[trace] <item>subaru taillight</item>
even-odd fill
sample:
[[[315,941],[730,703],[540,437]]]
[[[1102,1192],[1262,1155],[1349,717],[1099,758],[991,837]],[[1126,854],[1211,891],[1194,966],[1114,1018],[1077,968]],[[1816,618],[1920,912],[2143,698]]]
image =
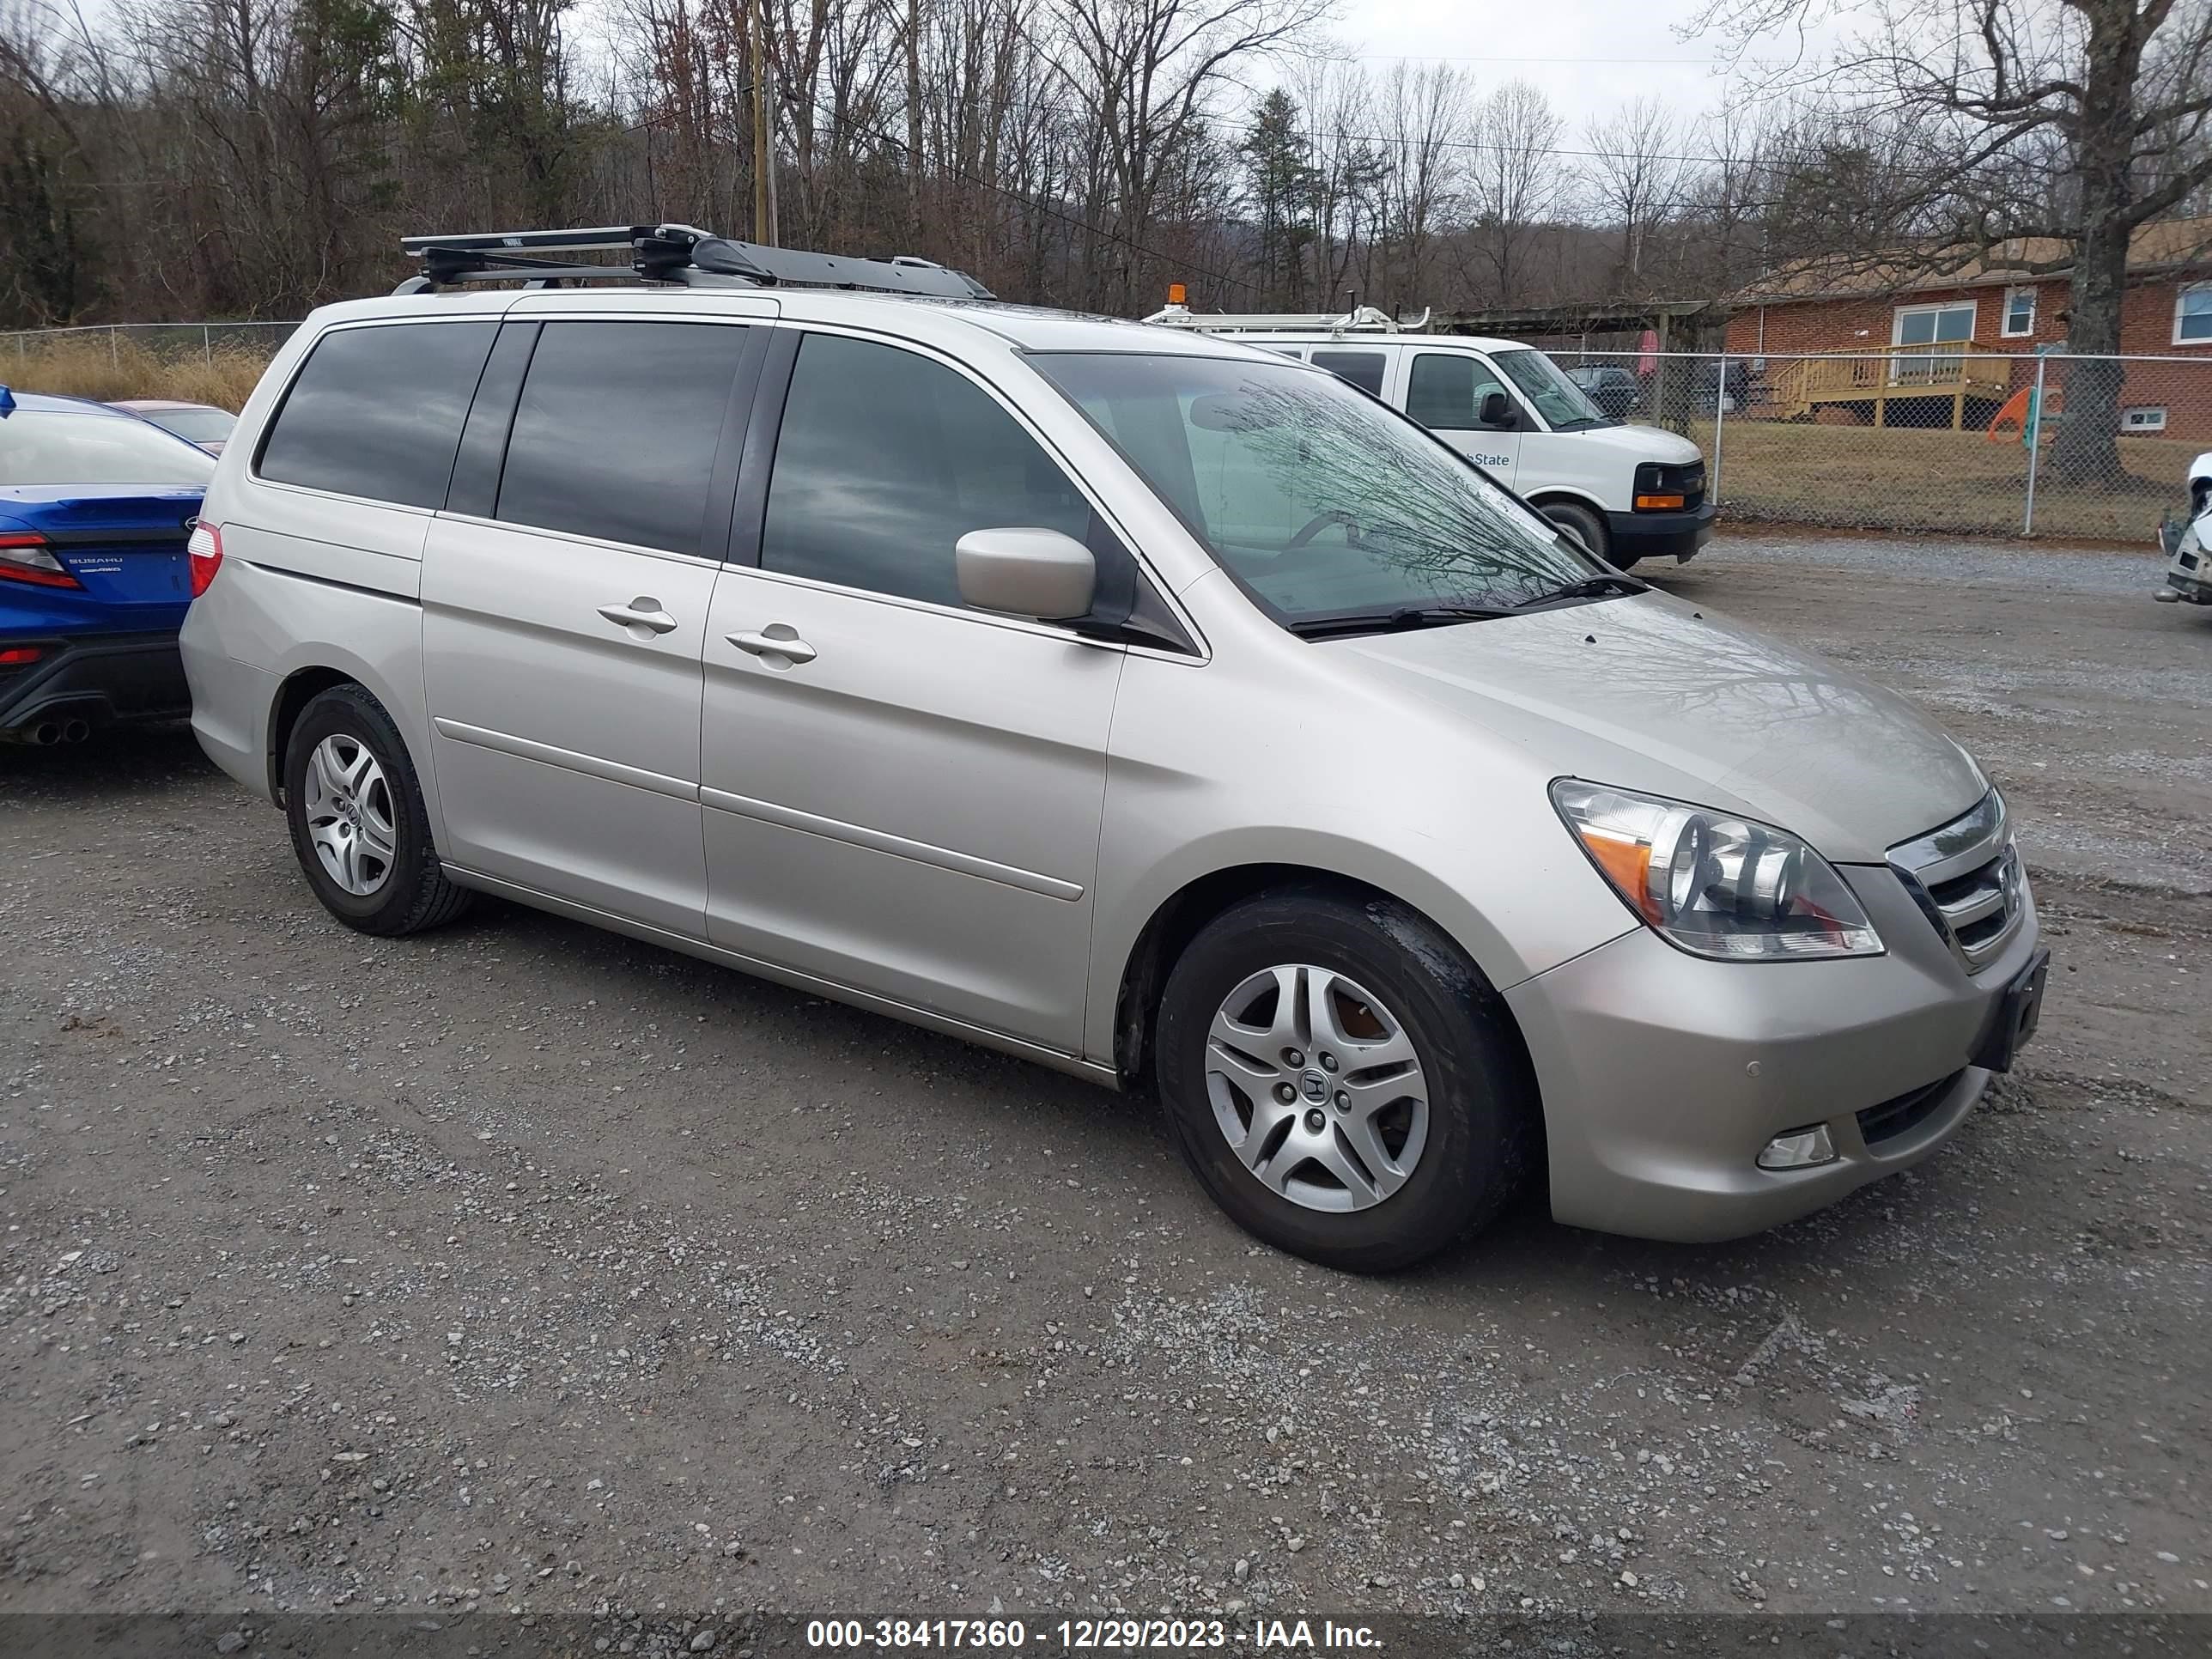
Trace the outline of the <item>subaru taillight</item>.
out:
[[[202,520],[193,528],[187,544],[191,594],[196,598],[205,592],[214,579],[222,563],[223,552],[219,526]]]
[[[58,588],[78,589],[82,585],[52,555],[45,537],[35,532],[0,532],[0,579]]]

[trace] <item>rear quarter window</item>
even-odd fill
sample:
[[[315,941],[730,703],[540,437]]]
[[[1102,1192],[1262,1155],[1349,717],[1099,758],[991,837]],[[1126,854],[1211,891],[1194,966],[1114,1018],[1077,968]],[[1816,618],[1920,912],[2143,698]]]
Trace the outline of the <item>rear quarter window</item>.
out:
[[[264,479],[419,507],[443,506],[469,403],[496,331],[496,321],[394,323],[333,330],[316,343],[287,394],[262,445],[257,471]]]

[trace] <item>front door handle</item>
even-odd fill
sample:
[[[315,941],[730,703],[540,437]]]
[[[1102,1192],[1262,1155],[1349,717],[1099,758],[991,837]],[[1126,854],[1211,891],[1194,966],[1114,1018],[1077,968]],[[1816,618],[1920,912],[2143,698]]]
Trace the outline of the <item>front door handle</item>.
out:
[[[608,605],[599,608],[598,614],[610,623],[655,635],[665,634],[675,629],[679,624],[653,597],[639,596],[626,605]]]
[[[731,645],[752,655],[765,657],[779,657],[793,665],[811,662],[817,656],[817,651],[787,624],[775,623],[762,631],[737,633],[726,636]]]

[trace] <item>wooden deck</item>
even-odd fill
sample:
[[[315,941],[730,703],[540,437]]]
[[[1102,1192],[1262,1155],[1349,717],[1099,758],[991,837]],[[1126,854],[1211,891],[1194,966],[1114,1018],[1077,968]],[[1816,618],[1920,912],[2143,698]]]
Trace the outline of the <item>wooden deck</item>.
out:
[[[1787,362],[1772,369],[1766,377],[1767,396],[1754,411],[1770,419],[1795,420],[1810,417],[1823,405],[1871,405],[1874,425],[1887,426],[1891,404],[1909,403],[1913,416],[1906,424],[1924,428],[1936,423],[1925,419],[1928,399],[1949,400],[1949,428],[1963,429],[1969,399],[2002,400],[2012,392],[2012,358],[1979,348],[1971,342],[1945,343],[1826,355]]]

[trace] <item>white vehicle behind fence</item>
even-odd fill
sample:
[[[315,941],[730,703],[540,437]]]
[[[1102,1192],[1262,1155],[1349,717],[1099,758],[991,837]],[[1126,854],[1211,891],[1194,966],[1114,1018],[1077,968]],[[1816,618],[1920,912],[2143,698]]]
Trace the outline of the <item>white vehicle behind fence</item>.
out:
[[[2212,451],[2198,456],[2189,468],[2188,486],[2191,497],[2185,514],[2169,514],[2161,526],[2161,546],[2169,558],[2163,584],[2153,597],[2165,603],[2212,604]]]
[[[1691,558],[1711,537],[1716,508],[1705,499],[1706,465],[1695,443],[1658,428],[1626,424],[1607,415],[1542,351],[1510,340],[1423,333],[1423,324],[1402,325],[1371,307],[1339,315],[1196,314],[1177,302],[1146,319],[1148,322],[1241,339],[1330,370],[1420,422],[1607,562],[1624,568],[1648,557]]]

